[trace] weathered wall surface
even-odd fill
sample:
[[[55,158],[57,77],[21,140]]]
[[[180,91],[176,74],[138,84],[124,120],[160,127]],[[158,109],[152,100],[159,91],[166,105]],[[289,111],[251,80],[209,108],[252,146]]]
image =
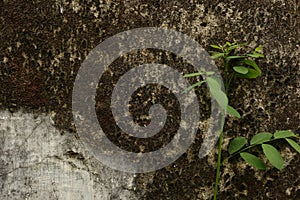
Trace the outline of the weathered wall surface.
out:
[[[225,143],[235,135],[250,136],[260,131],[273,131],[281,129],[290,129],[300,134],[300,88],[300,2],[296,0],[238,1],[196,1],[192,0],[160,1],[101,1],[71,1],[59,0],[41,1],[7,0],[0,3],[0,106],[2,110],[0,114],[0,199],[7,199],[173,199],[210,199],[214,180],[215,153],[201,160],[197,157],[201,140],[197,139],[195,144],[174,164],[158,171],[136,176],[113,171],[101,165],[82,147],[76,134],[71,111],[71,98],[72,86],[78,69],[90,50],[107,38],[121,32],[134,28],[151,26],[164,27],[182,32],[197,40],[202,46],[209,50],[209,44],[230,41],[246,42],[252,46],[263,45],[266,58],[259,61],[263,72],[263,76],[253,81],[244,80],[236,82],[231,92],[232,103],[243,115],[241,120],[228,121]],[[283,143],[275,143],[285,155],[287,166],[281,172],[271,169],[264,172],[258,172],[237,160],[225,166],[222,172],[219,199],[297,199],[300,195],[300,158]],[[148,62],[157,62],[179,67],[182,61],[167,53],[148,50],[143,52],[134,52],[116,61],[113,66],[125,66],[124,69],[116,68],[101,81],[109,86],[103,91],[111,91],[111,84],[132,65]],[[111,134],[110,138],[118,143],[118,139]],[[107,106],[107,101],[98,106]],[[170,105],[175,102],[166,100]],[[183,73],[186,69],[179,69]]]
[[[134,187],[133,183],[135,175],[131,174],[126,174],[106,167],[94,161],[85,151],[74,134],[57,130],[53,125],[53,121],[49,115],[37,114],[18,112],[12,114],[8,111],[4,112],[2,111],[0,116],[0,132],[1,142],[0,153],[1,151],[0,160],[1,169],[0,178],[1,190],[0,199],[82,199],[86,200],[97,199],[138,199],[134,193]]]

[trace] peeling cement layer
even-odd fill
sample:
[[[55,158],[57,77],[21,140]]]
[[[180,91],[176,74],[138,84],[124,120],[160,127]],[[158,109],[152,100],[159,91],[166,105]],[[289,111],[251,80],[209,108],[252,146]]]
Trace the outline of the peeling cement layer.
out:
[[[133,174],[127,174],[112,170],[103,166],[90,157],[73,134],[60,131],[55,128],[49,115],[41,115],[19,112],[12,114],[7,111],[0,111],[0,199],[4,200],[17,199],[40,199],[79,200],[92,200],[96,199],[105,200],[109,199],[132,200],[138,199],[134,191]]]

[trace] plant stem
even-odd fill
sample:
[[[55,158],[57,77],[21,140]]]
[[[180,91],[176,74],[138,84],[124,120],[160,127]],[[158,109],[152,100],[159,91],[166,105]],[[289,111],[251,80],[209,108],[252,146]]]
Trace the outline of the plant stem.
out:
[[[225,92],[227,96],[228,94],[228,92],[231,79],[229,76],[228,67],[228,61],[226,57],[223,57],[224,68],[225,70],[224,69],[225,76],[224,74],[225,80]]]
[[[230,84],[232,79],[234,75],[232,74],[231,74],[228,80],[228,81],[225,86],[225,91],[226,95],[228,95],[229,89]]]
[[[223,134],[223,129],[225,121],[225,114],[223,114],[222,117],[222,121],[220,133],[219,137],[218,154],[217,168],[216,175],[214,191],[214,200],[217,200],[218,186],[219,186],[220,172],[223,161],[222,163],[222,152]],[[228,92],[231,79],[229,76],[228,71],[228,63],[227,59],[223,57],[223,61],[225,70],[225,90],[226,96],[228,96]]]
[[[222,163],[221,158],[222,160],[221,155],[222,149],[223,137],[223,126],[222,128],[220,132],[219,142],[218,149],[218,156],[217,169],[215,182],[214,193],[214,200],[218,199],[217,198],[218,188],[220,175],[220,171]],[[223,125],[223,124],[222,122],[222,127]]]

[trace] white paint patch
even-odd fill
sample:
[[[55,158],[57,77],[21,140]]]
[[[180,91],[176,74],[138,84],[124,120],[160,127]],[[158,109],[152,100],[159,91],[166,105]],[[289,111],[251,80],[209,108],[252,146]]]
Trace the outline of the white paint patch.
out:
[[[4,200],[17,199],[32,199],[36,200],[43,199],[74,200],[98,200],[119,199],[124,200],[139,199],[133,191],[135,187],[133,183],[134,175],[112,170],[104,166],[91,157],[81,144],[72,133],[63,133],[55,128],[49,115],[41,114],[41,115],[19,112],[13,114],[7,111],[0,111],[0,199]]]

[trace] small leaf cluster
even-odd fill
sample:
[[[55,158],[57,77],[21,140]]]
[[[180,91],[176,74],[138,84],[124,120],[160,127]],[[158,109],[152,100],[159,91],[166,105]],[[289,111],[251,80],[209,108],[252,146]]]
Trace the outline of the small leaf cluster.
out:
[[[227,111],[227,113],[228,113],[236,117],[240,118],[240,114],[234,108],[229,105],[228,104],[228,98],[226,94],[222,89],[221,82],[221,80],[215,76],[214,77],[214,72],[208,71],[210,72],[199,72],[187,74],[184,75],[185,78],[203,75],[206,76],[206,79],[201,81],[199,81],[187,88],[184,92],[186,92],[198,86],[200,86],[205,83],[207,84],[210,91],[210,93],[213,99],[215,99],[221,108]]]
[[[262,159],[250,153],[246,152],[248,150],[256,146],[261,146],[263,152],[266,157],[271,164],[276,168],[280,170],[284,168],[284,161],[281,155],[277,149],[271,144],[266,144],[275,140],[279,140],[279,139],[287,141],[287,143],[299,153],[300,153],[300,146],[291,138],[295,138],[299,137],[293,132],[288,130],[284,130],[282,131],[278,131],[273,134],[266,132],[259,133],[253,136],[250,141],[250,144],[246,147],[247,141],[245,137],[239,137],[235,138],[230,142],[229,146],[228,151],[230,155],[228,159],[234,156],[239,155],[249,164],[254,167],[261,170],[266,170],[266,165]]]
[[[262,51],[262,47],[260,46],[256,47],[252,52],[244,54],[238,55],[235,54],[234,51],[239,48],[244,46],[246,45],[242,44],[226,42],[224,45],[210,45],[214,50],[215,51],[211,51],[212,55],[212,59],[221,58],[223,59],[226,73],[231,73],[230,75],[228,74],[224,74],[227,76],[231,76],[235,75],[236,77],[243,78],[256,78],[262,74],[261,70],[258,66],[254,59],[261,58],[265,57],[264,56],[261,52]],[[227,68],[230,66],[231,69]]]
[[[215,99],[222,109],[226,110],[226,112],[233,116],[240,118],[240,114],[233,107],[228,104],[228,99],[227,94],[231,81],[234,77],[243,78],[256,78],[261,75],[261,71],[254,59],[265,57],[261,52],[262,48],[261,46],[256,47],[254,50],[249,53],[245,54],[238,55],[234,54],[235,50],[244,46],[244,44],[226,42],[224,45],[210,45],[216,51],[211,51],[212,56],[211,57],[212,59],[223,58],[224,73],[225,87],[225,92],[221,86],[221,81],[212,71],[204,72],[199,72],[187,74],[184,75],[186,78],[198,76],[202,76],[206,77],[205,80],[199,81],[187,88],[184,92],[186,92],[205,83],[206,83],[209,88],[212,98]]]

